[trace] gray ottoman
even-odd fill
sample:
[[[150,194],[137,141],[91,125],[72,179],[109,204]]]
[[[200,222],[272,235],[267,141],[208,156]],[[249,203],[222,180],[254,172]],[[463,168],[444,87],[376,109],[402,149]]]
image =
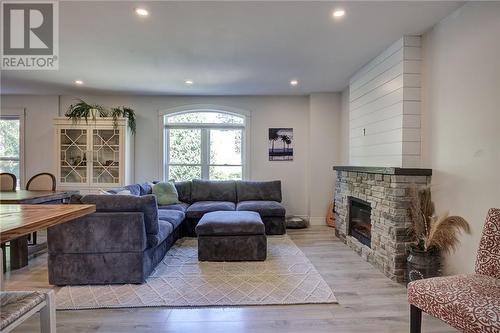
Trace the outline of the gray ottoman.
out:
[[[198,223],[195,229],[198,239],[198,259],[201,261],[262,261],[266,259],[267,251],[267,242],[265,232],[265,227],[258,213],[249,211],[218,211],[205,214]]]

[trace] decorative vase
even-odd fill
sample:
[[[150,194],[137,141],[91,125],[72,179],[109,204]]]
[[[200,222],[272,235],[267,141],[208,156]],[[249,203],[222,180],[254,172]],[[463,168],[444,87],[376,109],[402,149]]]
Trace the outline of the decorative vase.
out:
[[[427,251],[421,250],[411,247],[410,249],[410,253],[407,259],[407,282],[411,282],[416,280],[439,276],[441,272],[441,265],[440,256],[438,251]]]

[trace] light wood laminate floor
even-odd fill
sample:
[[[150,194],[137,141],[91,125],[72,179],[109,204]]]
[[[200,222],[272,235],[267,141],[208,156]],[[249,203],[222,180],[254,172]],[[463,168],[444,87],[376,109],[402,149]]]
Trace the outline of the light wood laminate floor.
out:
[[[234,307],[181,309],[154,308],[57,311],[57,328],[59,333],[102,332],[116,333],[139,332],[180,332],[184,333],[211,332],[231,333],[248,332],[298,333],[319,332],[370,332],[374,333],[389,332],[409,332],[409,319],[405,288],[389,279],[361,258],[335,237],[331,228],[320,226],[315,226],[304,230],[289,230],[289,235],[310,260],[333,290],[340,304]],[[18,290],[49,287],[45,254],[30,261],[29,266],[6,275],[6,287],[10,290]],[[424,314],[422,332],[458,332],[446,324]],[[38,332],[38,315],[18,327],[14,332]]]

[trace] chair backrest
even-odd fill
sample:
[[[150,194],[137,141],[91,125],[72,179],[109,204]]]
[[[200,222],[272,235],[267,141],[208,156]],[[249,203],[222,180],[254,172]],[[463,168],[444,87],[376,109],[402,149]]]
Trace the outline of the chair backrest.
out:
[[[491,208],[488,213],[484,227],[477,256],[475,271],[478,274],[486,275],[500,279],[500,209],[495,208]]]
[[[16,189],[17,179],[15,175],[10,173],[0,173],[0,190],[3,191],[15,191]]]
[[[55,191],[56,187],[56,180],[55,176],[49,173],[41,173],[32,177],[28,182],[26,186],[27,191],[28,190],[37,191]]]

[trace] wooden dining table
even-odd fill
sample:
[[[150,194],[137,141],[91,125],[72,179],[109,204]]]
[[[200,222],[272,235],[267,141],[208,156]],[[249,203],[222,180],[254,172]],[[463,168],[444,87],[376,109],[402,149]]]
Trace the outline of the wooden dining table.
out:
[[[18,190],[14,191],[0,191],[0,204],[37,204],[58,203],[62,203],[73,195],[78,193],[78,191],[43,191]]]
[[[60,205],[23,205],[19,204],[9,205],[4,204],[0,206],[0,243],[11,242],[11,251],[26,251],[23,255],[27,256],[27,235],[33,232],[73,220],[80,217],[93,213],[96,209],[95,205],[72,205],[68,204]],[[0,290],[2,289],[3,261],[3,252],[0,256]],[[22,247],[22,242],[26,245]]]
[[[77,191],[63,191],[41,190],[27,190],[17,189],[14,191],[0,191],[0,204],[59,204],[66,203],[72,195],[80,193]],[[36,242],[36,238],[33,238],[33,244],[29,244],[23,239],[11,241],[10,258],[10,265],[11,269],[17,269],[26,266],[28,263],[28,255],[42,251],[46,248],[47,244],[45,242],[39,243]]]
[[[28,234],[42,230],[54,225],[72,220],[89,214],[95,212],[95,206],[91,205],[47,204],[49,205],[41,204],[29,205],[17,204],[13,205],[5,204],[0,204],[0,244],[10,242],[10,265],[11,269],[16,269],[21,268],[27,265],[29,252],[28,247]]]
[[[0,243],[8,242],[25,236],[33,232],[76,219],[92,213],[96,210],[95,205],[85,205],[81,204],[75,205],[66,204],[62,205],[5,205],[0,205]]]

